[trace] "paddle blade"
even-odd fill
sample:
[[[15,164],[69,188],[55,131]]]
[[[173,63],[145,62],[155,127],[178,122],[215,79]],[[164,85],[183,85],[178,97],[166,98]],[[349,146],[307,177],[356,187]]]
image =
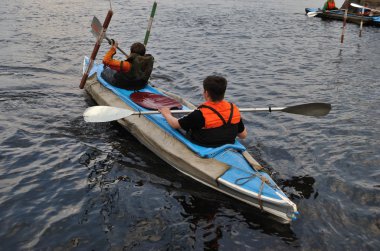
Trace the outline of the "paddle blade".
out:
[[[115,107],[105,106],[95,106],[87,108],[83,114],[84,120],[87,122],[107,122],[116,120],[124,118],[129,116],[133,114],[133,111],[125,109]]]
[[[331,108],[331,104],[323,103],[307,103],[309,104],[305,104],[288,107],[281,110],[283,112],[295,114],[297,114],[309,116],[324,116],[328,114],[330,112]]]
[[[307,15],[309,17],[314,17],[320,13],[316,12],[308,12]]]
[[[96,37],[100,37],[99,36],[102,30],[102,25],[98,18],[95,16],[94,15],[91,25],[91,30],[92,34]]]
[[[362,8],[369,9],[369,8],[363,6],[355,3],[350,3],[351,6],[358,8]]]

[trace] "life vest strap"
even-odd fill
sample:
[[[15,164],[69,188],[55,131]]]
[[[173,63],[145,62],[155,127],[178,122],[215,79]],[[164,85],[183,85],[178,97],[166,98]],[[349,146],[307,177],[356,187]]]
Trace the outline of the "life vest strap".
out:
[[[230,110],[231,110],[229,119],[228,120],[228,124],[231,124],[232,119],[234,110],[233,109],[233,105],[234,104],[230,103]]]
[[[224,126],[225,125],[227,124],[225,120],[219,112],[217,111],[212,107],[206,105],[202,105],[197,108],[206,108],[211,110],[212,111],[222,120]]]

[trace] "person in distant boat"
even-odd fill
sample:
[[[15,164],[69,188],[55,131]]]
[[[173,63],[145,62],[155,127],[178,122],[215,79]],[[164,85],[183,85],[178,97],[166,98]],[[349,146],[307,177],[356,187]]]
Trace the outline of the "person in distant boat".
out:
[[[236,137],[243,139],[248,135],[238,108],[236,105],[224,100],[224,97],[227,85],[227,81],[224,77],[216,76],[207,76],[203,82],[203,96],[206,102],[202,104],[195,110],[189,114],[179,119],[175,118],[167,107],[158,109],[172,128],[178,129],[182,129],[186,130],[190,140],[195,143],[203,146],[212,147],[217,147],[226,144],[233,144]]]
[[[357,15],[370,16],[370,15],[372,16],[371,10],[369,9],[368,4],[369,3],[365,3],[364,6],[365,7],[367,8],[359,8],[357,9],[357,13],[356,13]]]
[[[327,0],[324,5],[322,9],[323,11],[330,10],[335,10],[339,9],[337,8],[334,0]]]
[[[126,60],[122,61],[114,59],[112,57],[116,54],[116,50],[118,46],[117,42],[111,39],[111,47],[105,55],[103,59],[103,64],[106,66],[104,70],[101,75],[106,81],[114,86],[125,89],[130,90],[139,90],[143,88],[147,85],[149,79],[153,68],[154,59],[152,55],[146,54],[146,50],[145,46],[141,43],[137,42],[131,45],[130,50],[130,55]]]

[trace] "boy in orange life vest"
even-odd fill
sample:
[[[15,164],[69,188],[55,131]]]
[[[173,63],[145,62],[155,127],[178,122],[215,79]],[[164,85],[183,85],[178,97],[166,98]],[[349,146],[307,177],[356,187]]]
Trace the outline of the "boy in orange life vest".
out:
[[[145,87],[147,84],[153,68],[154,58],[149,54],[145,54],[146,50],[144,45],[141,43],[135,43],[131,45],[129,57],[124,61],[115,60],[113,57],[116,53],[116,51],[118,44],[117,42],[113,41],[110,49],[103,58],[103,62],[106,67],[102,73],[102,77],[109,83],[117,87],[129,90],[139,90]]]
[[[188,132],[191,141],[202,146],[217,147],[226,144],[234,144],[236,136],[243,139],[247,136],[247,131],[244,125],[237,106],[224,100],[224,96],[227,85],[227,81],[225,78],[218,76],[208,76],[203,82],[204,91],[203,95],[206,102],[199,106],[198,109],[179,119],[172,116],[169,108],[164,108],[158,109],[165,118],[171,127],[178,129],[182,128]]]

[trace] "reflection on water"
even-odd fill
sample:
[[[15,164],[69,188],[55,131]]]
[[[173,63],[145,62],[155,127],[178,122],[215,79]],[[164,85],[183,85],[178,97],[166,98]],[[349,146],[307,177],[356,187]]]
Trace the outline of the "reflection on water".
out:
[[[256,209],[195,182],[179,173],[159,159],[154,159],[156,168],[151,169],[147,166],[141,165],[131,159],[136,158],[133,153],[125,151],[118,145],[113,151],[106,153],[95,149],[90,149],[80,157],[80,162],[89,169],[87,196],[89,198],[82,211],[81,222],[83,224],[89,221],[89,215],[101,215],[100,219],[104,233],[107,237],[113,239],[113,234],[127,225],[132,226],[133,232],[128,231],[128,238],[122,243],[112,241],[115,248],[121,245],[128,249],[133,249],[142,242],[148,241],[160,246],[165,244],[166,240],[162,235],[162,231],[169,232],[178,237],[171,240],[170,248],[177,249],[183,248],[184,242],[191,249],[209,249],[255,247],[254,243],[259,239],[248,235],[249,229],[262,231],[266,234],[279,237],[284,242],[296,246],[297,239],[290,226],[281,224]],[[244,244],[239,242],[223,244],[222,240],[225,235],[241,239],[250,238]],[[145,151],[144,155],[151,155],[150,151],[140,146]],[[128,215],[128,222],[122,219]],[[141,244],[148,249],[147,244]],[[96,192],[96,197],[91,195]]]
[[[292,177],[291,179],[287,180],[280,181],[281,186],[289,195],[290,193],[290,199],[294,200],[295,199],[309,199],[311,195],[313,195],[314,191],[313,186],[315,182],[315,179],[311,177],[307,176],[302,176],[304,177]],[[314,200],[318,195],[318,192],[316,192],[314,196]]]

